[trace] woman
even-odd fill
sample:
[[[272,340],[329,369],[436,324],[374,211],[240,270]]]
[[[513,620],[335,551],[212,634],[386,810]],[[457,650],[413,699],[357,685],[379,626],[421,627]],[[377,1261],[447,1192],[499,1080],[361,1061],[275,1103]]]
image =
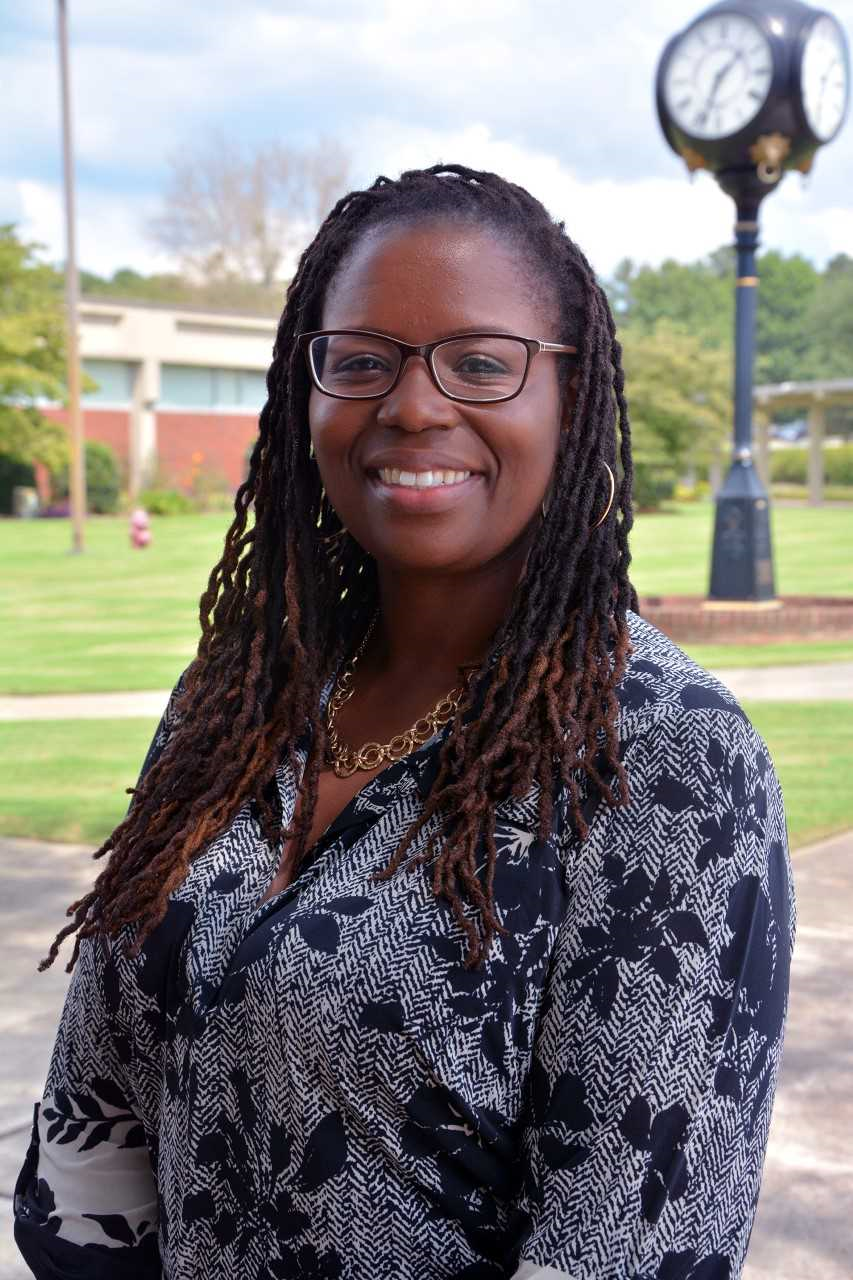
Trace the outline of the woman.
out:
[[[780,791],[764,746],[728,692],[639,616],[628,576],[632,461],[619,346],[607,302],[584,256],[530,194],[492,174],[440,165],[341,199],[302,258],[280,323],[257,442],[221,559],[202,598],[199,653],[174,690],[125,818],[101,850],[111,854],[91,893],[72,906],[76,967],[16,1198],[17,1240],[36,1276],[215,1278],[323,1277],[728,1280],[739,1275],[753,1218],[782,1043],[795,915]]]

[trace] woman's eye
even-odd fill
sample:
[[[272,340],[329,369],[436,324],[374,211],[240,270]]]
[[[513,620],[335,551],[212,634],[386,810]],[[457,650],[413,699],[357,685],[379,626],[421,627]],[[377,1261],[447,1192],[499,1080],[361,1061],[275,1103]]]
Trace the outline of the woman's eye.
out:
[[[339,360],[334,367],[334,373],[355,373],[388,372],[387,362],[372,354],[365,353]]]
[[[478,354],[472,354],[464,357],[457,362],[454,371],[461,375],[474,376],[499,375],[507,372],[506,367],[501,361],[489,356]]]

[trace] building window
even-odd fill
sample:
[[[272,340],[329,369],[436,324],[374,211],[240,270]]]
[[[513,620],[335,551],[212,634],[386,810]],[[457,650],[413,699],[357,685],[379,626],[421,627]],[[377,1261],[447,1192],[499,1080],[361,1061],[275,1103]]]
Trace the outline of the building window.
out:
[[[130,362],[95,359],[87,359],[82,362],[83,371],[98,384],[97,389],[84,391],[82,397],[83,403],[93,405],[106,404],[128,405],[132,402],[134,369]]]
[[[234,409],[255,413],[260,410],[266,399],[266,374],[258,371],[222,369],[194,366],[164,364],[161,368],[161,384],[160,405],[164,407]]]

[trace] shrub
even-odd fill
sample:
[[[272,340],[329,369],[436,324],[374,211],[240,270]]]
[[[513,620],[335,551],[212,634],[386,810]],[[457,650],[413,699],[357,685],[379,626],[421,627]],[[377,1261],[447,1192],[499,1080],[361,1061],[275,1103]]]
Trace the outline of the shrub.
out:
[[[666,500],[672,497],[676,487],[677,480],[674,468],[651,460],[635,460],[633,470],[633,503],[636,510],[655,510]]]
[[[808,448],[784,448],[771,451],[770,458],[771,481],[777,483],[806,485],[808,480]],[[823,452],[825,481],[829,484],[844,486],[849,485],[853,486],[853,445],[847,444],[839,446],[826,447]]]
[[[116,512],[119,503],[120,483],[120,469],[115,453],[108,445],[94,441],[85,443],[85,458],[87,505],[89,511],[98,514],[111,514]],[[70,467],[66,463],[51,475],[52,495],[54,502],[60,502],[69,497],[70,483]]]
[[[192,500],[179,490],[159,488],[145,490],[140,493],[137,504],[153,515],[169,516],[190,514],[195,509]]]
[[[23,462],[12,456],[0,452],[0,514],[12,514],[12,492],[14,487],[19,486],[35,487],[35,473],[32,464]]]
[[[771,450],[770,455],[770,471],[771,483],[805,484],[807,479],[808,451],[804,448],[784,448]]]
[[[827,483],[836,485],[853,486],[853,445],[848,444],[840,446],[825,448],[824,453],[824,470]]]

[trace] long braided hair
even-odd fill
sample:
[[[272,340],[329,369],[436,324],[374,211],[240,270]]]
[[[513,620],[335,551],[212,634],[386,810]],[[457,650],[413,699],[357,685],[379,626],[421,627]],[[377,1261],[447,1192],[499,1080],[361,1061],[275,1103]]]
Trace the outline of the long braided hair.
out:
[[[496,175],[455,165],[440,165],[376,182],[339,200],[300,259],[278,327],[257,438],[224,546],[200,601],[201,636],[196,657],[185,673],[174,727],[162,752],[134,789],[130,810],[94,856],[110,855],[91,891],[67,908],[72,921],[61,930],[40,967],[51,965],[65,936],[77,933],[68,971],[74,967],[82,938],[135,924],[134,954],[166,912],[169,895],[185,878],[189,865],[227,826],[250,798],[268,841],[293,840],[293,869],[305,859],[328,736],[319,708],[324,683],[362,636],[379,604],[375,561],[346,533],[337,557],[329,558],[323,540],[343,528],[323,491],[308,431],[309,378],[295,340],[298,333],[318,327],[329,283],[366,231],[388,224],[459,220],[492,229],[509,240],[556,299],[562,341],[579,347],[572,431],[561,431],[550,502],[510,606],[441,746],[438,774],[423,807],[377,880],[393,875],[422,828],[436,814],[432,836],[408,868],[433,858],[432,891],[447,901],[468,942],[466,966],[480,965],[502,925],[494,909],[494,805],[538,787],[540,840],[551,830],[556,788],[565,784],[571,827],[584,839],[591,793],[612,806],[629,803],[627,780],[618,752],[616,689],[630,652],[625,612],[638,604],[628,577],[632,467],[620,348],[608,303],[585,256],[534,196]],[[285,831],[271,784],[285,752],[295,769],[295,743],[309,730],[309,743],[296,817]],[[617,498],[602,525],[592,529],[610,493],[605,461],[618,473]],[[485,847],[485,871],[478,875],[477,854]]]

